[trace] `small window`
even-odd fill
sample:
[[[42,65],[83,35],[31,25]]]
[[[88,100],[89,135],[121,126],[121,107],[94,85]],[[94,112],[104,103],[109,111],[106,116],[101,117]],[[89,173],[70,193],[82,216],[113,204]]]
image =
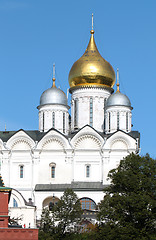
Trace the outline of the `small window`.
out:
[[[23,178],[24,176],[24,166],[20,166],[20,178]]]
[[[86,167],[86,177],[89,178],[90,176],[90,166],[88,164]]]
[[[13,207],[17,208],[18,206],[18,205],[17,201],[13,198]]]
[[[51,178],[55,178],[55,166],[52,166],[51,169]]]

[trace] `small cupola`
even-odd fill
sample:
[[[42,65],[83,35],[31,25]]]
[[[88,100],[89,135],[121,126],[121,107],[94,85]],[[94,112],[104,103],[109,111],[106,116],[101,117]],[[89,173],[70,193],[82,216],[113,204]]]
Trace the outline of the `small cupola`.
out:
[[[52,87],[48,89],[43,92],[40,98],[40,105],[37,107],[39,111],[39,130],[45,132],[52,128],[54,128],[61,132],[65,134],[67,134],[69,130],[69,115],[68,110],[69,108],[66,94],[60,89],[56,87],[55,70],[55,64],[53,64],[53,70]]]
[[[133,109],[131,105],[131,103],[128,97],[124,94],[120,92],[119,86],[119,71],[117,68],[117,91],[113,94],[109,96],[106,102],[105,109],[105,132],[108,133],[114,132],[118,130],[122,130],[126,132],[130,132],[131,130],[131,110]]]

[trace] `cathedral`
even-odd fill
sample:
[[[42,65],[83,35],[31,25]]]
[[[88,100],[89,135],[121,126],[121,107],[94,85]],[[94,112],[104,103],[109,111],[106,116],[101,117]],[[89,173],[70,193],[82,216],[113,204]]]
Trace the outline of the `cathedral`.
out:
[[[131,122],[132,116],[132,108],[131,103],[128,97],[120,92],[119,79],[117,70],[117,89],[115,94],[113,88],[115,81],[115,73],[113,67],[100,55],[94,39],[94,31],[92,26],[90,40],[84,53],[73,65],[69,73],[69,80],[71,99],[71,104],[68,106],[67,96],[61,89],[56,87],[57,83],[57,79],[55,79],[55,66],[53,72],[52,86],[43,92],[38,106],[39,130],[34,130],[26,131],[22,129],[18,131],[0,131],[0,173],[6,186],[12,188],[12,191],[9,208],[11,217],[20,218],[20,223],[29,227],[35,227],[40,218],[43,208],[48,208],[51,203],[56,204],[66,188],[72,188],[80,200],[82,208],[84,211],[84,218],[94,221],[96,218],[96,205],[102,200],[104,195],[103,190],[109,183],[107,176],[110,170],[117,167],[121,159],[133,152],[138,154],[140,146],[140,135],[138,131],[133,131]]]

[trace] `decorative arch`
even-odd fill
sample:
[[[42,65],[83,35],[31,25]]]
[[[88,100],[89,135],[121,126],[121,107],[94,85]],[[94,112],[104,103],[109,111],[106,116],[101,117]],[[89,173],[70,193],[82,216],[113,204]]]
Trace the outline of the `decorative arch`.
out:
[[[50,209],[48,208],[54,205],[58,205],[57,204],[59,200],[59,198],[58,198],[53,195],[54,196],[50,196],[44,199],[42,205],[43,208],[48,209]]]
[[[29,150],[35,146],[35,143],[33,139],[26,134],[23,130],[20,130],[14,134],[7,142],[6,147],[10,149],[17,150]]]
[[[26,202],[24,198],[21,193],[20,194],[17,190],[13,189],[12,188],[11,195],[9,203],[9,207],[13,208],[16,207],[20,207],[18,208],[25,206],[26,204]],[[15,207],[14,202],[15,203],[16,201],[17,205]],[[15,202],[14,201],[15,199]]]
[[[52,150],[50,149],[60,150],[62,149],[63,150],[67,148],[71,148],[71,147],[68,142],[69,141],[65,138],[66,137],[57,131],[53,129],[51,130],[49,130],[46,134],[39,142],[37,146],[37,149],[47,149]]]
[[[42,145],[42,149],[50,149],[48,150],[53,149],[58,150],[63,149],[65,148],[64,143],[57,137],[50,137],[48,138],[44,141]]]
[[[99,149],[101,147],[101,143],[99,139],[93,135],[87,134],[81,136],[75,141],[74,146],[77,149]]]
[[[16,139],[14,140],[11,145],[11,149],[14,150],[30,150],[32,147],[32,143],[26,138],[20,137],[22,138]]]
[[[95,201],[90,198],[86,197],[82,197],[84,198],[80,198],[79,200],[81,204],[81,208],[84,210],[96,210],[96,205]]]
[[[117,138],[119,139],[114,139],[116,140],[112,141],[111,146],[111,150],[115,149],[119,149],[126,150],[128,149],[128,145],[126,141],[122,138]]]
[[[123,150],[134,149],[135,151],[136,147],[136,141],[133,137],[122,131],[117,131],[108,138],[104,146],[104,149],[110,149],[115,150],[119,149]]]

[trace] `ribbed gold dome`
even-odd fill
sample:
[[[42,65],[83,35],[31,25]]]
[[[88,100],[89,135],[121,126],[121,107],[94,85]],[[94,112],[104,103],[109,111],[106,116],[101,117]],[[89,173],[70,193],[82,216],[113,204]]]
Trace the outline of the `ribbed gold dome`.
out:
[[[72,87],[81,86],[90,86],[97,85],[103,87],[113,87],[115,82],[115,73],[112,67],[100,54],[95,43],[94,36],[94,30],[91,30],[91,37],[87,48],[85,52],[80,59],[77,60],[73,65],[70,71],[69,76],[69,84],[72,89]]]

